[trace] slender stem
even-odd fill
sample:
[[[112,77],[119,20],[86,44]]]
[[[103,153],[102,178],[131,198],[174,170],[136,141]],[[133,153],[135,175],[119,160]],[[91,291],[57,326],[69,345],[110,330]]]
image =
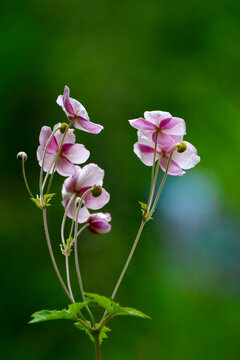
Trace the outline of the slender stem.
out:
[[[101,360],[101,352],[99,340],[99,334],[96,334],[95,337],[95,344],[96,356],[96,360]]]
[[[130,252],[124,267],[119,278],[115,287],[112,294],[111,298],[114,299],[115,296],[118,290],[124,276],[131,260],[137,245],[145,223],[144,218],[142,221],[139,229],[137,235]]]
[[[47,150],[48,146],[50,143],[55,134],[60,128],[59,126],[55,131],[53,131],[48,140],[47,141],[47,142],[44,149],[42,161],[42,165],[40,171],[39,185],[40,189],[40,199],[42,199],[43,195],[44,186],[43,185],[43,178],[44,164]],[[44,185],[45,183],[46,181],[44,181]],[[47,175],[49,172],[48,170],[48,172]],[[46,180],[46,178],[44,179]]]
[[[75,194],[73,194],[70,199],[65,210],[61,226],[61,237],[63,245],[65,246],[65,242],[64,233],[65,224],[67,216],[67,213],[72,202],[75,196]]]
[[[22,170],[24,181],[25,184],[28,192],[32,199],[33,197],[34,199],[34,197],[30,189],[28,184],[26,175],[25,170],[24,159],[22,159]]]
[[[50,191],[50,189],[54,174],[56,166],[59,156],[61,152],[61,151],[64,141],[65,138],[69,129],[73,123],[75,119],[74,117],[68,125],[63,135],[63,137],[60,145],[59,148],[58,152],[55,159],[54,165],[51,176],[49,181],[47,191],[47,195]]]
[[[150,189],[149,198],[147,203],[147,207],[148,209],[151,205],[151,203],[155,188],[155,184],[154,180],[156,176],[154,176],[155,166],[156,157],[157,149],[157,144],[158,134],[158,130],[155,138],[155,142],[154,155],[152,169],[151,181],[151,185]],[[158,172],[158,168],[157,166],[157,170]]]
[[[86,299],[83,284],[83,283],[80,270],[78,255],[77,243],[77,239],[79,234],[78,229],[78,220],[79,212],[83,203],[84,200],[88,193],[92,191],[93,188],[90,188],[85,192],[81,198],[80,204],[79,204],[76,212],[75,223],[75,227],[74,238],[73,243],[74,241],[75,262],[76,269],[79,285],[82,298],[85,303]],[[95,320],[93,315],[89,307],[86,304],[86,308],[89,314],[93,324],[95,327]],[[88,225],[89,224],[84,224],[86,225],[82,227],[80,231],[80,234]]]
[[[83,284],[81,275],[80,270],[78,255],[77,242],[77,237],[75,237],[74,240],[74,244],[75,260],[75,264],[78,280],[81,293],[83,301],[86,301],[86,298],[84,292]],[[85,228],[86,227],[82,227],[79,232],[82,232]]]
[[[70,299],[72,301],[71,297],[60,274],[58,267],[56,263],[52,248],[48,229],[47,220],[46,208],[43,208],[43,216],[44,228],[47,241],[49,251],[52,262],[57,275],[62,286],[67,295]]]
[[[66,271],[67,279],[68,287],[72,302],[75,303],[75,300],[72,292],[70,279],[69,266],[69,253],[70,252],[66,251],[66,257],[65,255],[66,261]]]
[[[153,213],[155,209],[160,195],[165,182],[167,177],[169,167],[173,154],[174,151],[177,146],[178,145],[174,146],[170,154],[167,165],[165,173],[163,177],[160,185],[155,199],[151,210],[150,213]]]

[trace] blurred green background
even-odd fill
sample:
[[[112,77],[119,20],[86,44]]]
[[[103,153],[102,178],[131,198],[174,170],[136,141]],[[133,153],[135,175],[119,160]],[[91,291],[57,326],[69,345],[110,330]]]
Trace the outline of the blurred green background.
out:
[[[16,160],[16,153],[22,149],[28,153],[27,172],[32,191],[37,194],[39,169],[35,155],[41,126],[66,121],[65,115],[55,102],[66,84],[70,87],[71,95],[84,104],[92,121],[104,125],[104,131],[98,136],[77,131],[77,139],[91,151],[90,161],[105,169],[104,187],[111,193],[111,202],[103,209],[112,213],[112,232],[104,236],[95,236],[85,233],[80,244],[80,260],[86,290],[109,296],[128,254],[141,219],[138,200],[146,201],[149,188],[150,168],[144,166],[131,150],[136,139],[136,131],[130,127],[127,120],[141,116],[145,110],[165,110],[185,119],[187,124],[187,139],[197,147],[202,162],[181,178],[169,176],[153,221],[147,224],[132,263],[118,293],[117,299],[122,305],[135,307],[150,315],[152,321],[130,318],[115,319],[110,326],[113,331],[103,345],[103,360],[165,360],[240,359],[240,265],[239,214],[240,210],[239,191],[240,65],[240,3],[234,0],[198,0],[99,1],[14,0],[1,3],[0,26],[1,53],[0,62],[1,80],[0,93],[2,126],[1,137],[1,314],[1,353],[3,359],[47,360],[59,359],[94,359],[94,350],[87,337],[66,321],[27,325],[30,314],[39,309],[59,309],[66,306],[68,301],[59,284],[51,264],[43,231],[41,213],[29,199],[22,180],[20,164]],[[58,264],[64,273],[64,260],[59,250],[61,218],[63,214],[61,203],[61,186],[63,179],[57,174],[53,188],[58,194],[49,210],[49,226]],[[74,293],[78,292],[77,284],[73,281]]]

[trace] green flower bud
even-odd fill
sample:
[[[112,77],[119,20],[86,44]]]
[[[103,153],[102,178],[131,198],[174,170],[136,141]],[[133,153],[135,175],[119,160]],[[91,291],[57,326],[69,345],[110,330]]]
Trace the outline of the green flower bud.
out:
[[[28,158],[26,153],[24,152],[20,152],[17,154],[17,158],[20,162],[27,161],[27,157]]]
[[[185,152],[186,148],[187,150],[187,146],[185,142],[180,142],[178,146],[177,147],[177,151],[178,153],[182,153]]]
[[[60,129],[59,129],[62,134],[64,134],[68,126],[68,124],[66,123],[62,123]]]
[[[99,197],[102,193],[102,187],[98,185],[94,185],[94,186],[91,192],[92,192],[93,197]]]

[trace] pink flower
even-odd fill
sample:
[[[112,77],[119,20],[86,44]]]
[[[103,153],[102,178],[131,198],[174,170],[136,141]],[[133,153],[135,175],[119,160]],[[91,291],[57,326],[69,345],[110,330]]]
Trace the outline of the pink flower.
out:
[[[197,150],[193,145],[186,141],[184,141],[186,148],[185,152],[180,153],[175,149],[169,166],[168,173],[169,175],[182,176],[185,172],[181,169],[189,169],[194,167],[200,160],[200,158],[197,154]],[[134,144],[134,151],[143,163],[148,166],[152,166],[154,157],[154,144],[145,133],[138,131],[138,142]],[[157,145],[156,160],[160,160],[159,165],[165,173],[171,151],[172,149],[167,146],[161,146]]]
[[[81,164],[85,162],[89,158],[90,152],[81,144],[75,144],[75,136],[73,130],[68,130],[67,134],[66,134],[56,166],[56,170],[59,174],[63,176],[67,176],[74,175],[76,170],[73,163],[77,164]],[[43,169],[46,173],[50,168],[50,173],[52,173],[53,167],[54,162],[63,138],[63,134],[58,130],[52,138],[47,148],[44,162]],[[42,166],[43,156],[45,147],[49,139],[52,134],[50,127],[44,126],[41,130],[39,139],[40,145],[37,150],[37,158],[40,166]],[[62,125],[59,123],[54,126],[53,131]]]
[[[64,93],[63,95],[59,95],[57,99],[57,104],[62,107],[68,118],[71,122],[74,118],[73,124],[75,128],[88,132],[92,133],[97,134],[103,129],[103,126],[94,123],[89,120],[89,117],[86,110],[82,104],[76,100],[72,98],[69,97],[70,90],[69,90],[68,86],[65,86]]]
[[[186,133],[186,129],[185,122],[182,118],[172,117],[171,113],[160,111],[144,111],[144,118],[140,118],[133,120],[129,120],[130,123],[134,128],[145,131],[146,135],[155,143],[156,135],[158,131],[158,137],[157,141],[160,146],[162,145],[172,147],[175,143],[179,142],[181,137]]]
[[[103,234],[108,232],[111,230],[111,226],[109,223],[110,220],[111,222],[111,217],[109,213],[104,213],[101,212],[90,215],[90,216],[87,221],[88,225],[89,223],[88,229],[91,233],[96,234]]]
[[[63,185],[62,192],[63,199],[62,203],[66,210],[70,199],[74,194],[74,198],[81,198],[84,193],[89,189],[95,185],[102,186],[103,183],[104,171],[99,167],[95,164],[88,164],[81,169],[80,167],[76,167],[76,172],[74,176],[70,177],[65,180]],[[94,197],[91,192],[87,194],[84,200],[83,206],[79,212],[78,222],[81,223],[86,222],[90,215],[88,208],[93,210],[97,210],[101,208],[109,202],[110,196],[108,192],[103,188],[101,195],[97,197]],[[71,203],[67,212],[67,216],[73,219],[74,213],[74,207],[75,201],[71,201]]]

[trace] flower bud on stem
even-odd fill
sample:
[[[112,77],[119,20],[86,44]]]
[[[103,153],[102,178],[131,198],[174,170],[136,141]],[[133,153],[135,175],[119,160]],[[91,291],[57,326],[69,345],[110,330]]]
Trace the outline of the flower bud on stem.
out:
[[[17,158],[22,164],[22,172],[25,185],[29,194],[31,198],[35,198],[34,197],[29,187],[26,175],[25,168],[25,162],[26,162],[28,158],[26,153],[24,152],[20,152],[17,154]]]

